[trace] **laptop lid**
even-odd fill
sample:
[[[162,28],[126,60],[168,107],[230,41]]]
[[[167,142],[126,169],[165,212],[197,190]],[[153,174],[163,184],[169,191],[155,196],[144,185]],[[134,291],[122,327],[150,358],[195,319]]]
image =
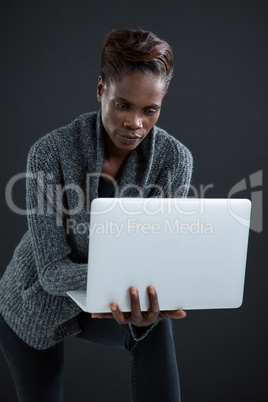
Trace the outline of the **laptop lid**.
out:
[[[246,199],[211,199],[115,198],[99,198],[92,201],[91,210],[87,290],[86,299],[86,312],[110,312],[110,302],[117,302],[121,311],[130,311],[129,287],[135,286],[139,291],[141,309],[145,311],[149,306],[146,286],[153,285],[156,289],[161,310],[235,308],[242,304],[251,206],[251,202]]]

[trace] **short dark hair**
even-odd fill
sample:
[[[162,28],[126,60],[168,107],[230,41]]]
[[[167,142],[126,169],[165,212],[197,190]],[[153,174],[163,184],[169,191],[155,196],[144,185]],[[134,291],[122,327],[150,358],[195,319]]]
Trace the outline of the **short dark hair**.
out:
[[[104,41],[101,60],[101,74],[104,81],[107,85],[111,82],[117,81],[122,74],[131,74],[138,71],[146,72],[150,72],[162,78],[165,83],[166,92],[172,78],[174,69],[173,64],[173,53],[171,47],[166,41],[162,40],[150,31],[123,29],[118,30],[112,30],[107,36]]]

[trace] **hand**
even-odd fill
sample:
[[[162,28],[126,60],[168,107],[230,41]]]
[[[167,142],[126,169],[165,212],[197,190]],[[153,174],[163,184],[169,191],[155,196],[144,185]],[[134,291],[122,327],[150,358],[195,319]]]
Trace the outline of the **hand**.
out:
[[[115,303],[111,303],[110,306],[112,313],[96,313],[92,314],[92,318],[105,318],[114,319],[120,324],[132,324],[136,326],[148,326],[159,321],[163,319],[168,318],[180,319],[185,317],[186,315],[185,311],[181,310],[167,311],[160,311],[158,301],[156,290],[153,286],[149,286],[147,289],[149,300],[149,307],[148,311],[144,312],[141,311],[140,307],[138,291],[135,287],[130,287],[131,308],[131,312],[126,312],[124,313],[120,311],[119,306]]]

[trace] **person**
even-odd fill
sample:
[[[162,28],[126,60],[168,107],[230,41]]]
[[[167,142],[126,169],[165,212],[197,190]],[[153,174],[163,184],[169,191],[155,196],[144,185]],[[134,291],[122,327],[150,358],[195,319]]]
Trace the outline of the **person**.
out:
[[[28,229],[17,246],[0,283],[0,307],[1,349],[9,364],[14,380],[19,401],[39,401],[51,402],[63,400],[63,356],[64,338],[71,336],[93,343],[125,349],[131,354],[131,397],[133,401],[180,401],[180,387],[171,320],[185,317],[185,311],[159,311],[156,289],[148,287],[149,308],[147,312],[140,311],[138,290],[134,287],[129,288],[131,312],[124,314],[116,303],[111,303],[111,313],[91,314],[83,312],[68,296],[66,291],[86,289],[90,209],[91,200],[98,197],[186,197],[190,186],[193,163],[192,154],[182,143],[162,129],[156,126],[164,97],[167,92],[173,73],[173,54],[170,45],[149,31],[121,29],[110,31],[104,42],[101,61],[101,72],[97,85],[97,97],[100,104],[99,111],[82,114],[72,122],[41,137],[30,148],[27,160],[26,197]]]

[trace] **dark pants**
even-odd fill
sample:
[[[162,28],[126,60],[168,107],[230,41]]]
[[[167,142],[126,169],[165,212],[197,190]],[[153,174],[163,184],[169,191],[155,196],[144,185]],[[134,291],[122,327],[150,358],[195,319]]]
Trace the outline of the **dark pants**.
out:
[[[172,321],[168,319],[160,321],[149,333],[145,338],[139,341],[134,340],[127,325],[119,325],[115,320],[105,319],[92,319],[89,313],[80,313],[79,319],[82,330],[77,337],[88,342],[124,349],[130,352],[131,364],[131,391],[132,401],[147,402],[176,402],[180,401],[180,390],[172,326]],[[8,362],[15,384],[18,397],[20,402],[58,402],[63,401],[63,341],[46,350],[38,350],[29,346],[24,342],[13,332],[0,315],[0,342],[1,348]],[[79,394],[77,400],[79,401]]]

